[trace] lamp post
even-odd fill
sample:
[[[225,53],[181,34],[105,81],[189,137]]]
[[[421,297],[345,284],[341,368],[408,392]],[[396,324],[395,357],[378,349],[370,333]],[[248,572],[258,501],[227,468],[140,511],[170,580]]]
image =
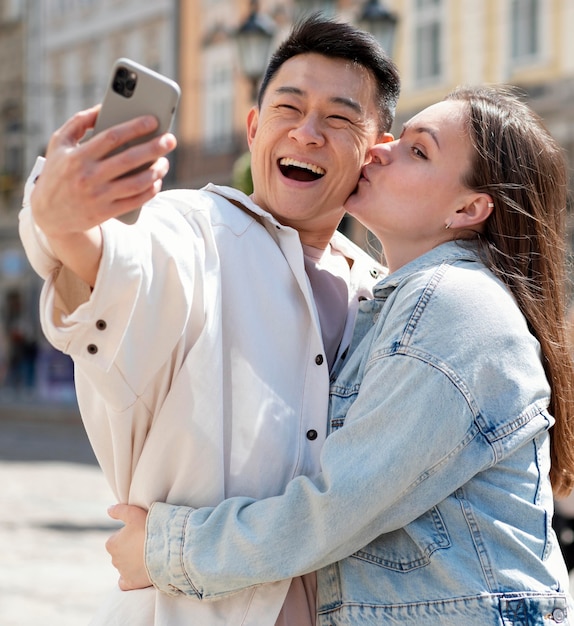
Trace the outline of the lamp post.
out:
[[[251,84],[251,98],[253,102],[256,100],[259,81],[263,75],[268,61],[271,44],[275,33],[275,23],[271,18],[260,13],[257,0],[251,0],[250,13],[244,23],[240,25],[235,34],[238,48],[240,68]]]
[[[393,49],[398,17],[388,9],[378,0],[367,0],[359,19],[359,25],[362,29],[370,32],[381,45],[388,55],[392,56]]]

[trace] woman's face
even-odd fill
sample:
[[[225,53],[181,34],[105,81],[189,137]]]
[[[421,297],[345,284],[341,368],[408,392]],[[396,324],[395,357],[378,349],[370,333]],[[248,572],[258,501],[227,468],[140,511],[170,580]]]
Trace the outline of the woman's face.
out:
[[[472,149],[465,125],[466,107],[464,102],[444,101],[427,108],[406,123],[398,140],[374,146],[372,150],[372,162],[365,166],[356,191],[346,202],[345,209],[375,234],[382,243],[387,263],[392,271],[440,244],[452,238],[451,232],[444,227],[450,225],[474,193],[462,184],[461,179],[470,166]]]

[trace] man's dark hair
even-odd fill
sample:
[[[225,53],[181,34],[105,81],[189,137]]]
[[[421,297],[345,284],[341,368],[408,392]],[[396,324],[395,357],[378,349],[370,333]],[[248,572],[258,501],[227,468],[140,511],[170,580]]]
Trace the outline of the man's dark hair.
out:
[[[285,62],[294,57],[302,54],[315,53],[331,58],[342,59],[366,68],[373,75],[376,84],[379,115],[379,132],[389,132],[393,122],[396,106],[400,91],[400,80],[397,67],[372,35],[349,24],[324,17],[318,12],[296,23],[287,38],[272,55],[260,87],[258,97],[258,106],[260,106],[269,83],[274,77]]]

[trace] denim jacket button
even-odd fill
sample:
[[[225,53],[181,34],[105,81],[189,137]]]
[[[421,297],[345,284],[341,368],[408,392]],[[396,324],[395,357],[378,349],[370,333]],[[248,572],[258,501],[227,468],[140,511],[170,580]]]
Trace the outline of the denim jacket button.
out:
[[[565,618],[565,614],[564,610],[560,608],[557,608],[553,610],[552,614],[552,618],[556,623],[560,623],[564,622]]]

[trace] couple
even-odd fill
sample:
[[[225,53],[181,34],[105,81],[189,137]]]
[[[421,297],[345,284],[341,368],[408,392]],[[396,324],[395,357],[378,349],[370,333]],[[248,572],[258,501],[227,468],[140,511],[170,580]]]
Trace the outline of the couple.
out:
[[[74,145],[95,117],[94,111],[79,115],[54,136],[30,206],[23,209],[21,232],[31,261],[47,280],[42,297],[43,326],[50,339],[76,359],[79,403],[96,453],[120,500],[143,508],[118,506],[112,514],[129,523],[109,545],[126,589],[153,581],[155,587],[119,595],[116,609],[138,597],[119,623],[190,623],[220,624],[313,623],[313,571],[317,570],[317,619],[320,624],[481,624],[568,623],[567,574],[551,527],[552,491],[567,493],[571,485],[571,370],[563,337],[565,168],[561,152],[530,111],[513,97],[493,88],[459,90],[409,121],[399,140],[372,145],[386,136],[375,106],[381,78],[364,62],[305,48],[275,66],[249,125],[256,203],[215,186],[201,192],[166,192],[146,206],[135,228],[107,219],[156,194],[167,164],[160,157],[150,171],[129,182],[110,179],[110,173],[161,156],[174,145],[169,135],[121,157],[102,159],[113,143],[144,130],[140,121],[78,147]],[[380,238],[390,272],[359,307],[350,347],[340,319],[330,360],[315,349],[318,318],[325,343],[341,289],[348,303],[358,299],[357,281],[350,278],[361,258],[328,282],[331,305],[321,307],[320,261],[309,270],[309,259],[321,249],[331,268],[350,256],[330,237],[343,212],[340,205],[356,186],[345,207]],[[269,338],[259,329],[278,369],[298,378],[270,337],[306,372],[333,363],[328,436],[318,459],[323,405],[303,406],[305,393],[282,405],[280,376],[245,357],[248,346],[230,342],[236,326],[271,316],[278,301],[286,307]],[[234,426],[236,408],[230,388],[253,395],[259,418],[250,431]],[[221,240],[264,263],[255,280],[249,265],[225,269]],[[287,429],[291,417],[299,434],[282,445],[294,446],[299,461],[284,469],[274,429]],[[245,309],[226,310],[221,301],[266,279],[274,268],[273,285],[242,299]],[[214,363],[195,360],[195,350],[218,360],[227,385],[212,383],[207,371]],[[180,404],[186,390],[199,381],[212,386],[188,394],[189,406]],[[145,353],[149,343],[167,346],[161,358]],[[358,186],[350,175],[351,164],[364,165]],[[252,384],[266,376],[275,383],[262,390]],[[65,198],[54,180],[69,181]],[[313,312],[312,322],[302,326],[303,312]],[[194,244],[181,244],[184,228]],[[214,399],[220,399],[219,413],[211,414]],[[288,613],[277,616],[285,597]],[[313,293],[319,312],[307,304]],[[251,249],[255,230],[259,248]]]

